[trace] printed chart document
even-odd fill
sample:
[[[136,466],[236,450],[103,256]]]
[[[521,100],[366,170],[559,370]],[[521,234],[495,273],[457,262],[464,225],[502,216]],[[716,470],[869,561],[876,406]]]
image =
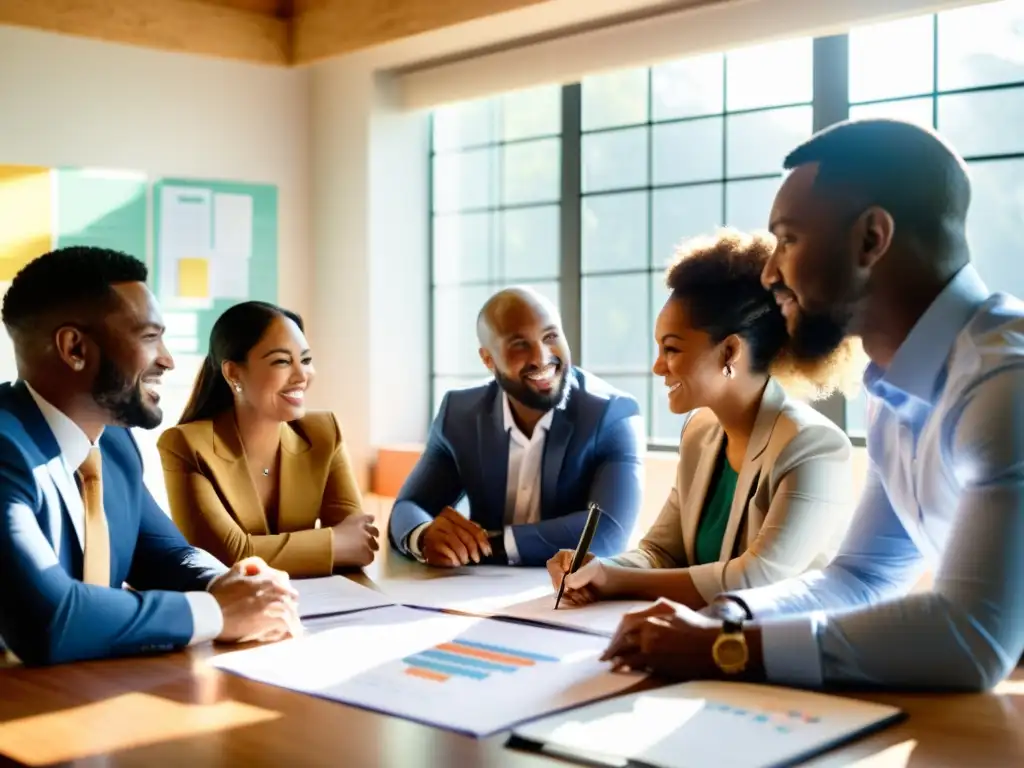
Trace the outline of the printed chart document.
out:
[[[295,579],[290,582],[299,593],[299,614],[301,619],[346,613],[385,606],[393,605],[394,601],[382,594],[342,576],[332,576],[319,578]]]
[[[546,569],[497,566],[467,566],[440,571],[436,577],[427,579],[395,577],[374,580],[381,591],[395,603],[415,607],[461,611],[466,613],[495,614],[504,608],[531,600],[552,592],[551,581]]]
[[[765,685],[709,681],[685,683],[601,702],[515,728],[508,746],[539,750],[570,759],[616,765],[635,764],[659,768],[769,768],[789,765],[892,723],[904,716],[898,708],[833,696]]]
[[[213,666],[257,681],[476,736],[485,736],[530,719],[620,693],[643,679],[643,675],[614,673],[598,659],[606,639],[585,634],[395,606],[330,618],[328,628],[280,643],[222,654],[211,660]]]

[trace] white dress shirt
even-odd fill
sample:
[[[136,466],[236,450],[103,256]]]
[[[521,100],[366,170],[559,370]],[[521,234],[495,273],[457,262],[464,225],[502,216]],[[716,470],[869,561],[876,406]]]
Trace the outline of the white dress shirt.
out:
[[[761,623],[765,671],[770,682],[809,686],[844,683],[973,690],[991,687],[1012,671],[1024,648],[1024,303],[1002,294],[991,295],[972,266],[964,267],[917,322],[885,372],[872,364],[864,377],[869,396],[868,480],[851,528],[835,560],[825,569],[758,589],[737,592]],[[936,567],[932,590],[907,594],[927,566]]]
[[[75,489],[74,493],[64,494],[69,516],[80,545],[84,548],[85,509],[78,492],[75,477],[77,471],[84,462],[93,446],[83,431],[66,415],[43,398],[26,383],[26,387],[42,414],[56,441],[61,454],[62,463],[67,474],[64,479],[69,489]],[[190,645],[215,639],[223,631],[223,618],[217,599],[207,592],[187,592],[183,594],[188,601],[192,613],[193,631]]]
[[[517,565],[520,561],[514,534],[514,526],[540,522],[541,512],[541,489],[542,467],[546,436],[552,422],[554,411],[550,410],[538,421],[531,436],[527,437],[519,428],[515,421],[507,394],[502,393],[503,415],[503,426],[509,440],[509,447],[506,489],[505,520],[503,539],[509,565]],[[422,560],[421,536],[430,523],[425,523],[414,529],[409,539],[409,549],[416,558]]]

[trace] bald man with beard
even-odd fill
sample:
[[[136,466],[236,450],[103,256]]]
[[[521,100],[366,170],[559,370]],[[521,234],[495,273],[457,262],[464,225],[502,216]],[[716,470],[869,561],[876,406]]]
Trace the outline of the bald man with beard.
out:
[[[495,379],[486,385],[451,391],[445,395],[431,429],[425,451],[399,493],[388,523],[391,545],[405,555],[432,566],[453,567],[478,563],[541,566],[560,549],[576,548],[586,519],[588,503],[595,502],[604,510],[590,549],[597,556],[609,556],[624,550],[636,519],[641,501],[643,426],[637,400],[574,366],[556,307],[526,287],[500,290],[485,303],[476,320],[481,360]],[[468,500],[469,516],[453,508],[464,498]]]

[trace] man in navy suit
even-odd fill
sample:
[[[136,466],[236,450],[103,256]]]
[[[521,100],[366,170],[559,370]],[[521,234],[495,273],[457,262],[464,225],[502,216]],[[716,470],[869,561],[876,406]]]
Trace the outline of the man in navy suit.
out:
[[[596,502],[604,511],[590,549],[599,556],[616,554],[625,547],[640,508],[642,475],[641,458],[643,428],[636,400],[572,365],[557,309],[533,291],[517,288],[500,291],[485,304],[477,320],[481,359],[495,378],[488,385],[448,392],[433,423],[424,453],[400,491],[389,520],[390,543],[400,551],[429,565],[450,567],[483,562],[540,567],[560,549],[576,548],[586,519],[588,502]],[[469,518],[452,507],[464,496],[469,498]]]
[[[0,641],[27,664],[50,664],[175,649],[209,640],[229,641],[282,638],[297,626],[295,592],[284,575],[254,557],[229,570],[205,552],[190,547],[144,486],[141,456],[128,427],[155,428],[162,420],[156,384],[174,364],[163,342],[163,321],[154,297],[146,287],[147,267],[130,256],[106,249],[73,247],[50,252],[29,264],[15,277],[3,301],[2,319],[14,343],[20,381],[0,386]]]

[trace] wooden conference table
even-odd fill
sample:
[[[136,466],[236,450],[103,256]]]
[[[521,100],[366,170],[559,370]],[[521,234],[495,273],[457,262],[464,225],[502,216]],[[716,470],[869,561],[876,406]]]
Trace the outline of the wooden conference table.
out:
[[[421,768],[428,766],[521,768],[566,765],[555,759],[504,749],[505,735],[480,740],[256,683],[209,668],[202,662],[217,651],[206,646],[171,655],[79,664],[44,669],[0,668],[0,766],[191,766],[316,766]],[[854,765],[887,768],[1024,766],[1024,668],[992,694],[977,695],[865,695],[861,698],[898,705],[911,715],[905,722],[806,763],[817,768]],[[351,576],[370,585],[373,577],[400,571],[431,576],[427,570],[384,555],[367,573]],[[722,734],[723,759],[728,748],[728,734]]]

